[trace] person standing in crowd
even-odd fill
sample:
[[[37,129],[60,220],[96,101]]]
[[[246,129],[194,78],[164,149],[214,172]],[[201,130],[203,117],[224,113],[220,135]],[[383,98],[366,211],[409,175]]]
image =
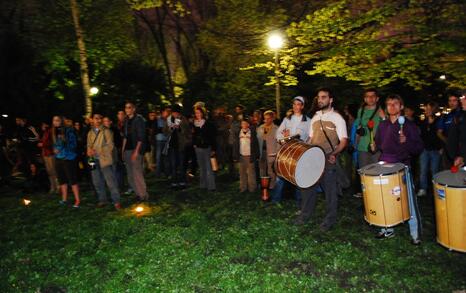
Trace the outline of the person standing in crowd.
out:
[[[210,121],[206,119],[206,109],[201,107],[196,107],[194,110],[193,135],[193,144],[197,160],[199,165],[200,177],[200,188],[210,191],[216,191],[215,175],[212,169],[210,158],[215,154],[215,143],[216,131],[214,125]]]
[[[67,204],[68,192],[68,185],[70,185],[75,199],[74,208],[79,208],[80,201],[77,170],[78,168],[76,159],[77,157],[77,139],[76,134],[73,128],[64,126],[64,118],[57,116],[53,116],[53,126],[51,130],[53,145],[53,150],[55,154],[55,168],[57,175],[62,197],[60,204],[64,205]]]
[[[147,140],[148,144],[147,145],[147,149],[144,155],[144,162],[145,160],[146,169],[150,172],[154,172],[155,170],[155,151],[156,147],[155,138],[155,134],[157,126],[157,113],[154,111],[150,111],[148,114],[148,119],[146,123]]]
[[[279,147],[279,145],[276,139],[276,133],[278,129],[278,126],[274,124],[274,112],[269,110],[269,111],[264,112],[264,123],[257,129],[257,133],[260,156],[259,154],[260,177],[266,176],[270,177],[269,189],[274,189],[276,180],[276,174],[273,166]]]
[[[182,106],[176,104],[172,106],[172,112],[170,116],[168,116],[164,132],[167,137],[167,142],[164,148],[163,154],[167,155],[170,161],[171,179],[171,187],[174,188],[179,187],[184,188],[186,185],[186,170],[184,162],[186,148],[190,143],[192,135],[190,126],[188,121],[182,114]]]
[[[35,128],[27,123],[27,119],[23,117],[17,117],[16,120],[16,125],[17,127],[15,137],[14,137],[17,141],[17,161],[13,172],[20,172],[26,174],[30,171],[29,167],[31,163],[36,163],[35,158],[38,153],[37,143],[39,142],[39,135]]]
[[[303,97],[297,95],[292,101],[292,114],[285,117],[276,132],[276,139],[279,141],[290,137],[297,136],[297,139],[304,141],[306,141],[309,135],[310,125],[311,119],[305,115],[303,113],[305,102]],[[272,193],[271,200],[272,203],[279,203],[282,198],[282,193],[285,183],[284,179],[277,177],[274,189]],[[299,189],[296,189],[295,195],[298,206],[300,206],[301,196]]]
[[[358,168],[362,168],[370,164],[378,162],[380,154],[380,152],[373,152],[370,147],[370,143],[374,143],[374,138],[380,122],[385,118],[385,114],[379,105],[379,97],[376,89],[366,89],[364,93],[363,103],[361,107],[358,111],[357,118],[354,123],[356,128],[356,140],[357,148],[356,148],[358,159]],[[355,197],[362,197],[361,191],[354,194]]]
[[[319,146],[324,150],[326,157],[326,162],[324,171],[318,183],[301,191],[303,197],[300,214],[296,220],[296,224],[301,225],[307,222],[314,212],[317,200],[317,195],[319,186],[323,190],[326,200],[326,215],[320,226],[321,231],[325,232],[332,228],[337,221],[338,196],[337,193],[337,174],[336,165],[339,155],[346,147],[348,140],[346,124],[342,116],[335,111],[333,107],[335,99],[330,89],[326,88],[320,88],[317,93],[317,101],[319,110],[313,117],[310,123],[309,136],[309,142],[313,145]]]
[[[443,169],[449,169],[453,162],[453,158],[448,155],[448,136],[451,125],[453,125],[454,121],[460,116],[461,110],[459,106],[459,102],[458,95],[454,94],[450,94],[448,97],[448,107],[450,110],[450,112],[442,117],[439,122],[439,126],[437,131],[439,138],[443,141],[444,145],[442,152],[442,161]]]
[[[416,196],[425,196],[428,189],[430,180],[433,177],[428,176],[429,170],[431,171],[431,176],[436,174],[439,170],[441,155],[440,151],[442,147],[442,142],[437,134],[438,128],[438,123],[439,119],[434,115],[438,110],[438,103],[431,101],[426,103],[425,110],[425,119],[419,123],[421,133],[421,137],[424,144],[424,149],[420,156],[420,188]]]
[[[103,207],[107,205],[107,199],[105,185],[106,184],[110,192],[113,203],[116,210],[121,210],[120,198],[120,194],[113,166],[114,162],[114,140],[112,131],[108,128],[102,125],[102,115],[98,114],[93,114],[93,128],[88,132],[87,141],[87,155],[89,159],[89,164],[92,164],[91,172],[92,180],[98,196],[98,202],[97,207]]]
[[[250,123],[246,118],[241,123],[241,128],[239,135],[234,144],[233,158],[235,162],[239,162],[240,178],[240,192],[242,193],[247,191],[251,192],[255,192],[257,185],[256,178],[255,163],[259,157],[259,149],[256,131],[254,127],[250,127]]]
[[[225,167],[227,161],[226,154],[227,143],[229,132],[229,126],[228,122],[226,118],[225,107],[218,107],[214,112],[213,122],[217,130],[216,135],[216,147],[217,145],[216,153],[219,166],[221,168]]]
[[[451,128],[448,137],[447,149],[449,157],[454,158],[453,165],[457,167],[462,167],[465,165],[466,155],[466,90],[460,97],[461,107],[462,109],[454,121],[450,128]]]
[[[143,156],[146,145],[146,138],[145,121],[143,117],[136,113],[136,107],[131,101],[125,104],[125,112],[127,116],[124,125],[124,135],[122,151],[127,173],[128,181],[135,193],[137,201],[147,201],[149,197],[147,190],[143,172]]]
[[[155,139],[156,147],[155,145],[156,154],[155,159],[156,169],[155,173],[156,177],[160,177],[163,172],[167,177],[170,173],[168,167],[167,156],[162,153],[162,152],[167,140],[167,136],[165,135],[164,130],[167,124],[167,119],[171,114],[171,107],[166,107],[161,111],[161,115],[157,118],[156,122],[155,135]]]
[[[410,163],[412,157],[420,154],[423,149],[423,143],[417,126],[411,121],[406,119],[402,127],[400,126],[399,119],[404,104],[402,98],[398,95],[389,95],[386,99],[386,107],[388,115],[388,119],[381,122],[375,138],[375,144],[370,145],[373,150],[379,150],[381,153],[380,160],[389,163],[402,163],[406,165],[405,172],[408,197],[408,204],[411,217],[408,222],[412,239],[412,244],[416,245],[420,244],[421,228],[420,215],[415,194],[413,181],[410,170]],[[376,236],[379,239],[391,238],[395,235],[393,228],[382,228]]]
[[[48,124],[43,123],[42,132],[42,136],[38,144],[38,147],[41,148],[41,152],[44,163],[45,168],[47,173],[50,184],[50,188],[49,193],[51,194],[59,192],[59,188],[57,178],[55,167],[55,158],[53,148],[53,142],[52,137],[51,130]]]
[[[240,104],[237,104],[234,109],[234,113],[233,118],[230,124],[229,131],[228,144],[230,156],[228,160],[230,164],[228,168],[230,176],[237,175],[235,171],[236,167],[233,161],[233,147],[237,137],[238,137],[240,129],[241,129],[241,121],[243,120],[244,114],[244,106]]]

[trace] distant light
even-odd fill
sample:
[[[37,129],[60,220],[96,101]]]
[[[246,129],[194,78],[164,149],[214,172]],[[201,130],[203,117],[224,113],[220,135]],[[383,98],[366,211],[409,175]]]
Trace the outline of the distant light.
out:
[[[23,199],[24,205],[28,206],[31,202],[31,200],[24,199],[24,201]]]
[[[441,117],[441,112],[437,112],[436,114],[435,112],[435,116],[439,117],[440,115]]]
[[[100,90],[96,87],[92,87],[90,88],[90,92],[92,95],[96,95],[99,91]]]
[[[135,212],[140,213],[144,211],[144,208],[141,206],[139,206],[135,208]]]
[[[444,80],[446,80],[446,75],[440,75],[439,79]]]
[[[284,44],[284,40],[282,36],[281,35],[276,33],[269,36],[268,41],[268,45],[272,50],[276,50],[280,49],[283,45]]]
[[[8,118],[8,114],[2,114],[3,119],[4,118]]]

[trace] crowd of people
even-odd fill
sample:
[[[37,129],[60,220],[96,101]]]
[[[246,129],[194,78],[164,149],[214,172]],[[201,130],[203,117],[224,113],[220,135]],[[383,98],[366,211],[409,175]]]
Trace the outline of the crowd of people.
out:
[[[151,172],[158,178],[167,178],[172,188],[186,188],[189,179],[198,175],[200,188],[210,192],[216,191],[216,169],[227,171],[234,179],[239,174],[239,192],[256,192],[260,177],[270,176],[271,199],[269,205],[280,204],[285,186],[293,191],[298,209],[295,225],[305,224],[313,214],[319,192],[325,193],[326,215],[319,228],[323,231],[331,229],[337,221],[338,197],[347,186],[342,181],[351,180],[351,189],[356,197],[361,197],[359,178],[356,170],[377,162],[402,163],[407,167],[411,217],[408,221],[413,244],[419,244],[421,235],[420,214],[416,198],[430,194],[432,176],[441,170],[463,166],[466,154],[466,100],[464,95],[450,94],[447,102],[448,114],[440,115],[438,103],[431,101],[426,102],[423,115],[416,115],[414,107],[407,106],[399,95],[388,95],[383,104],[376,89],[366,89],[360,105],[347,105],[340,111],[335,108],[336,98],[330,89],[321,87],[310,101],[300,96],[293,98],[287,115],[281,121],[273,110],[257,109],[247,116],[245,107],[238,104],[230,115],[223,106],[209,111],[203,102],[196,102],[191,110],[176,104],[148,112],[147,119],[140,114],[134,103],[130,102],[114,118],[95,113],[81,124],[65,117],[54,116],[50,124],[44,122],[37,130],[23,117],[16,117],[16,128],[8,133],[0,124],[0,176],[3,182],[21,173],[27,177],[26,186],[30,190],[49,189],[49,193],[61,193],[60,204],[67,205],[69,189],[75,198],[72,207],[80,207],[80,182],[88,178],[97,196],[97,207],[108,205],[107,189],[115,209],[121,209],[120,199],[122,191],[135,194],[135,199],[140,202],[150,200],[144,176]],[[304,189],[291,185],[277,174],[274,166],[281,141],[290,137],[321,147],[326,155],[325,169],[317,184]],[[377,238],[383,239],[395,236],[393,229],[383,228],[377,234]],[[413,183],[420,183],[415,193]]]

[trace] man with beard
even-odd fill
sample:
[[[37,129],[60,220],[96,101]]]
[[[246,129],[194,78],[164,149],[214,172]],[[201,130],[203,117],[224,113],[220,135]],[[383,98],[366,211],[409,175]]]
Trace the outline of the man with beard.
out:
[[[320,187],[325,194],[326,202],[326,215],[320,226],[320,230],[324,232],[328,231],[337,222],[337,208],[338,204],[337,185],[336,183],[338,179],[336,169],[337,156],[343,151],[347,144],[348,140],[346,124],[342,116],[333,109],[334,97],[330,89],[326,88],[320,88],[317,93],[317,102],[319,110],[315,114],[311,120],[309,134],[309,140],[310,144],[320,146],[324,151],[327,159],[324,172],[319,180],[319,182],[308,188],[301,190],[302,196],[301,212],[295,222],[298,225],[305,224],[313,214],[317,200],[317,194]]]

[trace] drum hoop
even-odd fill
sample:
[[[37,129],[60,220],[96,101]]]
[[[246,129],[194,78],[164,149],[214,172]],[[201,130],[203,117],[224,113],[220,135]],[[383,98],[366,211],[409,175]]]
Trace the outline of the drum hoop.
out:
[[[449,188],[459,189],[463,189],[466,190],[466,186],[464,186],[450,185],[446,184],[437,182],[434,180],[432,180],[433,183],[442,186]]]
[[[403,169],[400,170],[395,172],[381,174],[377,175],[373,175],[360,172],[359,173],[360,175],[373,177],[386,176],[397,174],[405,170]]]

